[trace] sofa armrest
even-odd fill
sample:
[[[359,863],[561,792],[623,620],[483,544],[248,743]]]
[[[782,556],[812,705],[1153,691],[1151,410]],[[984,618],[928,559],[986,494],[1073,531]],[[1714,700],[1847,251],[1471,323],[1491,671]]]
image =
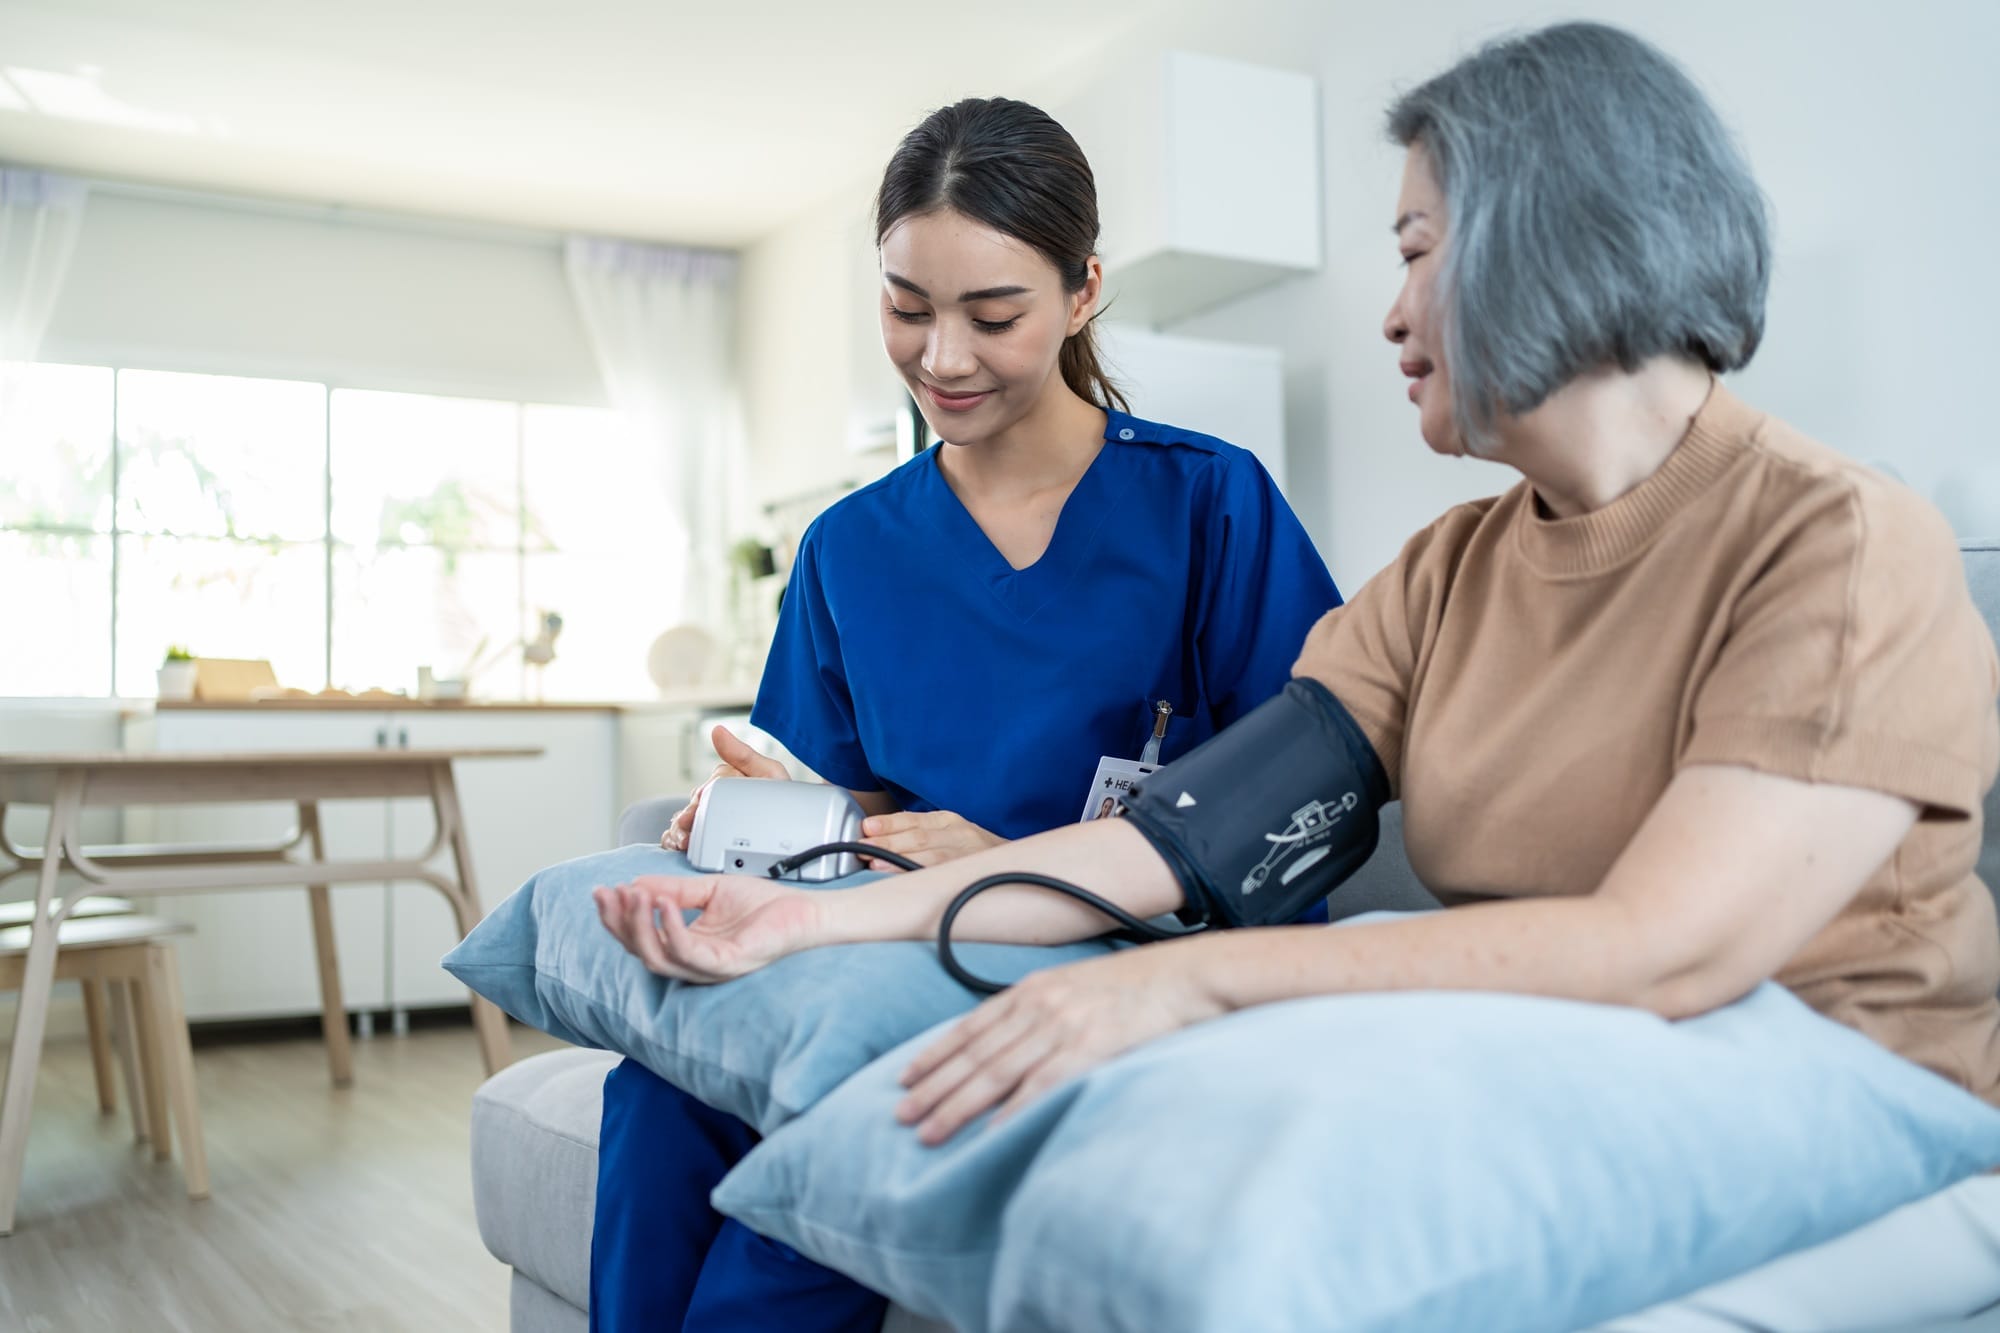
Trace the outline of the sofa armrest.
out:
[[[685,796],[651,798],[636,802],[624,810],[617,821],[615,846],[626,846],[636,843],[658,844],[674,816],[689,803]]]

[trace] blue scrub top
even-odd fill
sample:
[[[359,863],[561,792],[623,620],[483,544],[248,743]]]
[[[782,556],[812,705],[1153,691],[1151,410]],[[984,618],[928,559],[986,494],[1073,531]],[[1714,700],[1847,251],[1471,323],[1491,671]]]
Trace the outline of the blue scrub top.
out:
[[[1137,758],[1150,731],[1155,700],[1174,706],[1161,757],[1170,761],[1283,688],[1309,627],[1341,597],[1298,519],[1253,454],[1217,439],[1111,411],[1103,448],[1066,501],[1047,552],[1027,569],[1014,571],[947,485],[936,446],[819,516],[801,542],[751,719],[826,780],[855,790],[887,790],[905,810],[950,810],[1005,838],[1022,837],[1077,820],[1101,755]]]

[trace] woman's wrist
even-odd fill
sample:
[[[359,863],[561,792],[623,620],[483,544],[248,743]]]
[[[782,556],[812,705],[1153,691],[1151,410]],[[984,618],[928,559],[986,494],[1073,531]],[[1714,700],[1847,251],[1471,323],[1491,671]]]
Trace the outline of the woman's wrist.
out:
[[[1298,950],[1315,948],[1313,943],[1329,940],[1322,927],[1279,926],[1250,928],[1206,934],[1186,942],[1185,957],[1177,960],[1188,985],[1188,1008],[1200,1016],[1189,1021],[1201,1021],[1274,1000],[1331,993],[1311,968],[1302,968]]]
[[[935,882],[942,878],[938,867],[901,873],[854,888],[816,893],[816,946],[890,940],[928,939],[934,931],[938,912],[926,905],[927,891],[943,892]]]
[[[1233,940],[1223,935],[1205,935],[1150,947],[1159,951],[1162,973],[1175,994],[1171,1006],[1184,1027],[1228,1015],[1238,1006],[1230,1000],[1229,972],[1235,966]]]

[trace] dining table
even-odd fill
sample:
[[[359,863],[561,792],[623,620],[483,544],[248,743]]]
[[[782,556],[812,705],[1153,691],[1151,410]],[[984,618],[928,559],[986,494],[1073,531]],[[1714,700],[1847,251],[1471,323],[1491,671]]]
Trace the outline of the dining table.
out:
[[[304,889],[309,899],[321,1003],[321,1022],[334,1086],[352,1083],[352,1053],[335,947],[330,892],[333,885],[415,881],[433,886],[450,904],[460,939],[482,918],[466,825],[453,772],[457,762],[534,758],[540,749],[507,747],[285,751],[0,753],[0,890],[17,876],[35,877],[30,937],[0,1107],[0,1235],[11,1234],[24,1166],[33,1093],[47,1023],[60,928],[87,896],[111,894],[136,901],[223,890]],[[292,803],[298,815],[289,836],[259,845],[122,844],[86,847],[80,832],[86,810],[247,801]],[[318,807],[323,800],[427,798],[436,820],[430,845],[414,857],[339,858],[328,855]],[[468,993],[473,1029],[488,1074],[510,1062],[506,1017],[489,1001]],[[9,806],[46,806],[48,820],[41,847],[18,846],[5,832],[5,814]],[[74,891],[57,895],[65,873],[81,883]]]

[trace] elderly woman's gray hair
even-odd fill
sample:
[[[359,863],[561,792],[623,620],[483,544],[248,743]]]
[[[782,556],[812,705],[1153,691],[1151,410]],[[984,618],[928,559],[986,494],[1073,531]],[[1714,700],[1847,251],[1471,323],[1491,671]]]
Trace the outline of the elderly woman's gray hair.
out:
[[[1388,132],[1395,143],[1423,147],[1445,196],[1446,236],[1436,296],[1443,321],[1443,351],[1460,429],[1474,448],[1489,440],[1498,415],[1525,413],[1580,374],[1614,365],[1629,371],[1662,354],[1684,355],[1720,372],[1747,365],[1761,338],[1770,264],[1765,203],[1738,149],[1699,89],[1662,53],[1631,34],[1600,24],[1572,23],[1496,41],[1398,99],[1388,111]]]

